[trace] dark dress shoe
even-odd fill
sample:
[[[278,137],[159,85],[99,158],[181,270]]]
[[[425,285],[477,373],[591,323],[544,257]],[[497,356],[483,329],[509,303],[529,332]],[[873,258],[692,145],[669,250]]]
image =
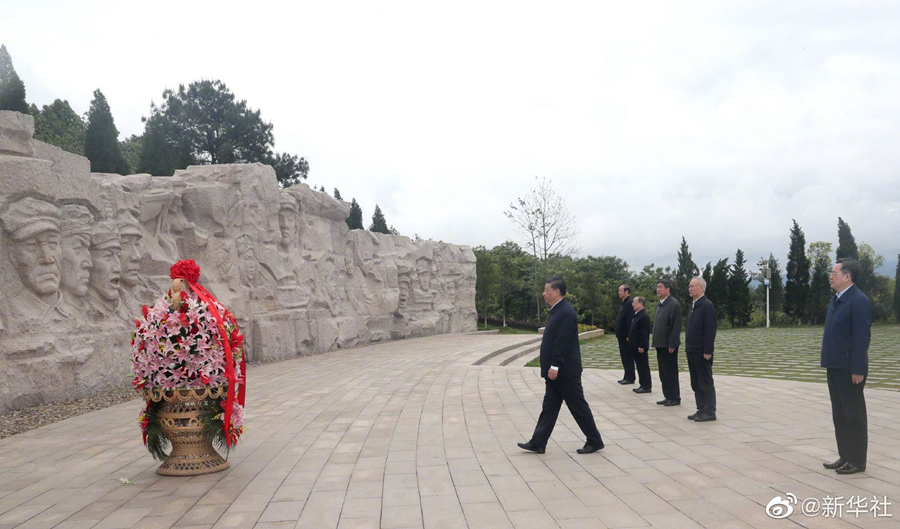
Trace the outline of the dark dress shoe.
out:
[[[625,382],[626,379],[623,378],[623,379],[618,380],[617,383],[621,384]]]
[[[626,385],[634,384],[636,382],[633,380],[626,380],[622,379],[624,380],[619,381],[619,384]]]
[[[529,442],[523,443],[517,443],[518,447],[524,450],[536,453],[541,454],[545,453],[545,448],[536,447]]]
[[[575,451],[579,454],[587,454],[595,452],[603,449],[605,445],[601,444],[597,446],[586,443],[583,448],[578,449]]]
[[[687,417],[688,420],[695,420],[700,414],[699,410],[698,412],[695,413],[688,416]]]
[[[636,393],[641,394],[645,393],[649,393],[652,391],[651,388],[639,387],[632,390]]]
[[[865,467],[858,467],[852,463],[848,462],[842,466],[836,469],[836,473],[844,475],[849,474],[853,474],[865,471]]]
[[[657,401],[656,404],[659,405],[665,405],[670,401],[667,399],[662,399],[664,400]]]
[[[848,461],[844,458],[840,458],[832,463],[823,463],[823,467],[827,469],[834,470],[844,466]]]
[[[704,422],[715,421],[718,419],[714,413],[699,413],[694,419],[695,422]]]
[[[671,406],[680,406],[681,402],[680,400],[668,400],[664,405],[668,407]]]

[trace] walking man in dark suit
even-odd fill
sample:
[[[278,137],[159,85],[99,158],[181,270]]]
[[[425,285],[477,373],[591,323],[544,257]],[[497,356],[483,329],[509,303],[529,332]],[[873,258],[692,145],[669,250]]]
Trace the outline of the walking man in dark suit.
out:
[[[594,421],[591,410],[585,399],[581,379],[582,365],[577,326],[577,317],[572,305],[563,297],[567,294],[565,282],[560,277],[552,277],[546,281],[543,298],[551,307],[550,316],[544,330],[540,351],[540,367],[546,386],[542,410],[531,440],[525,443],[517,443],[520,448],[537,453],[544,453],[547,443],[556,423],[562,403],[566,404],[586,438],[586,445],[576,450],[580,454],[588,454],[604,448],[603,441]]]
[[[652,346],[656,348],[659,371],[659,376],[663,391],[664,399],[657,402],[658,405],[675,406],[680,405],[681,400],[678,373],[678,349],[680,345],[680,337],[682,321],[682,309],[679,301],[670,295],[672,284],[669,280],[663,279],[657,283],[656,292],[660,300],[656,310],[652,336]]]
[[[617,339],[620,355],[624,370],[624,377],[617,383],[626,385],[635,383],[635,361],[628,346],[628,335],[634,314],[634,310],[630,293],[630,286],[623,284],[618,289],[618,295],[622,301],[618,314],[616,330],[615,334]]]
[[[830,279],[831,287],[836,293],[830,302],[825,322],[821,353],[821,367],[827,368],[827,380],[832,407],[832,412],[839,457],[836,461],[824,464],[825,468],[834,469],[839,474],[852,474],[865,471],[867,462],[867,411],[863,392],[868,369],[868,350],[871,336],[872,308],[867,296],[854,284],[861,268],[857,260],[839,259],[831,272]]]
[[[631,323],[627,340],[630,354],[634,359],[639,377],[639,388],[635,389],[647,388],[647,391],[635,391],[643,394],[650,391],[652,377],[649,366],[650,324],[650,320],[645,307],[646,301],[643,296],[637,296],[633,301],[634,316]]]
[[[702,277],[695,277],[690,281],[688,292],[693,301],[687,317],[685,347],[690,375],[691,387],[694,392],[698,412],[686,417],[697,422],[716,421],[716,394],[712,372],[714,345],[717,328],[717,320],[714,305],[705,295],[706,283]]]

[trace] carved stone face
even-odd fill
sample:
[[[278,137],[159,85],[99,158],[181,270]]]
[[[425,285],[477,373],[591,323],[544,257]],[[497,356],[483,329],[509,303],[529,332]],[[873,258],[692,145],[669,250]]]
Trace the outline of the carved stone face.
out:
[[[399,283],[399,301],[398,308],[402,309],[407,307],[409,296],[409,282],[401,280]]]
[[[425,259],[419,259],[416,264],[416,270],[420,288],[424,291],[430,290],[430,286],[431,274],[429,261]]]
[[[59,290],[60,280],[60,263],[62,256],[59,232],[54,230],[46,230],[19,241],[12,242],[10,246],[10,256],[27,288],[42,296],[53,294]]]
[[[290,248],[296,239],[297,231],[297,222],[295,213],[289,209],[280,209],[278,216],[279,227],[281,235],[281,245],[284,247]]]
[[[352,277],[354,276],[356,267],[354,258],[354,254],[353,247],[349,244],[345,247],[344,254],[344,268],[347,276]]]
[[[128,287],[134,287],[139,283],[141,255],[140,248],[141,236],[133,235],[123,235],[120,237],[122,246],[120,257],[122,270],[121,275],[121,282]]]
[[[72,234],[62,239],[61,266],[63,273],[61,279],[61,289],[70,296],[77,298],[83,297],[87,294],[92,264],[90,249],[90,237],[86,234]]]
[[[94,248],[90,250],[93,265],[90,271],[90,278],[89,283],[92,289],[103,299],[110,301],[117,301],[119,298],[119,287],[121,276],[121,269],[120,256],[121,248],[116,246],[98,249]]]
[[[451,302],[455,302],[457,289],[455,281],[449,281],[446,286],[446,293],[447,297]]]
[[[240,275],[241,281],[244,285],[249,286],[253,285],[256,281],[258,270],[258,263],[256,259],[254,250],[249,248],[241,254],[239,264]]]

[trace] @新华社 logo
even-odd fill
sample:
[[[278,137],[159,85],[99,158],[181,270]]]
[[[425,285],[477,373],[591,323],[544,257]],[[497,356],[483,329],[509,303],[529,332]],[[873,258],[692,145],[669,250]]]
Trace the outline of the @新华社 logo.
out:
[[[766,514],[770,517],[776,519],[785,519],[793,513],[793,505],[799,504],[797,496],[792,493],[787,493],[784,499],[780,496],[775,497],[766,505]]]

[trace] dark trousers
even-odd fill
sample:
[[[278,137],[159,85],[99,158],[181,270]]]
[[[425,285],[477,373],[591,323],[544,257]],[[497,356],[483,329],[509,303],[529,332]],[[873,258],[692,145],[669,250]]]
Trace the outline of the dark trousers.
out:
[[[624,380],[631,381],[635,381],[635,361],[628,347],[627,338],[617,336],[619,351],[624,371]]]
[[[865,380],[859,384],[853,384],[849,370],[827,368],[827,379],[832,407],[832,413],[839,456],[861,468],[866,468],[868,439],[867,432],[867,414],[864,393]]]
[[[580,374],[575,376],[561,376],[552,381],[546,378],[546,387],[542,410],[530,442],[534,447],[545,448],[556,423],[563,402],[565,402],[576,422],[586,437],[586,443],[595,446],[599,446],[603,444],[601,436],[596,426],[591,410],[585,399]]]
[[[639,378],[639,386],[648,389],[652,388],[652,378],[649,363],[648,352],[640,353],[635,350],[637,349],[632,349],[631,353],[634,360]]]
[[[704,358],[702,353],[692,353],[688,352],[687,357],[691,383],[691,387],[694,392],[698,412],[716,414],[716,394],[713,377],[712,369],[713,361],[712,357],[708,360]]]
[[[673,353],[669,353],[667,348],[656,348],[659,368],[659,376],[662,387],[664,397],[669,400],[680,401],[680,390],[678,374],[678,347]]]

